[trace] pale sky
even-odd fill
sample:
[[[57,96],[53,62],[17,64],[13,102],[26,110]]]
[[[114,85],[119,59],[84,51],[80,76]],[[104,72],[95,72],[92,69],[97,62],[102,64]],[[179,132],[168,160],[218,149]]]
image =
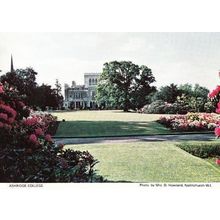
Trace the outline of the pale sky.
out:
[[[198,83],[211,89],[215,87],[219,83],[218,72],[220,68],[220,33],[131,33],[103,33],[98,33],[0,33],[0,70],[4,73],[10,70],[10,55],[13,54],[14,64],[14,68],[20,68],[33,67],[38,74],[37,79],[38,83],[46,83],[54,85],[56,77],[62,84],[67,83],[71,84],[71,80],[75,80],[79,84],[83,84],[83,73],[96,72],[102,72],[103,63],[116,60],[121,61],[127,60],[139,65],[145,65],[152,69],[153,74],[156,79],[156,86],[167,85],[171,83],[179,84],[188,83]]]

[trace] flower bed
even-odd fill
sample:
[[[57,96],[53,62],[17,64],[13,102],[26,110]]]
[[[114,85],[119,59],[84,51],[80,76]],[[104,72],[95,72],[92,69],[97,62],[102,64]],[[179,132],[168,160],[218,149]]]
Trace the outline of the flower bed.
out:
[[[188,113],[185,115],[181,115],[163,116],[157,121],[160,123],[174,131],[213,131],[218,125],[220,121],[220,116],[214,113]]]

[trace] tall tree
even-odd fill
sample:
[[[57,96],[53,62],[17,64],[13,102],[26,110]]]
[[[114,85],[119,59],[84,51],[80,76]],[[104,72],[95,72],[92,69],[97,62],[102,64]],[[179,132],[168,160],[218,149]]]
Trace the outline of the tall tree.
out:
[[[7,82],[10,86],[18,90],[19,94],[25,97],[25,101],[28,105],[32,105],[33,104],[33,100],[32,98],[35,90],[37,86],[36,79],[37,72],[36,72],[31,68],[28,68],[24,69],[18,69],[15,71],[9,72],[4,75],[3,74],[0,78],[0,81],[3,83]]]
[[[207,101],[208,100],[208,96],[209,90],[205,87],[198,85],[200,84],[195,84],[193,94],[193,96],[197,98],[198,97],[199,97]]]
[[[192,84],[186,83],[187,84],[182,84],[179,86],[179,90],[182,91],[180,92],[186,96],[193,96],[193,88]]]
[[[60,109],[62,107],[63,103],[63,98],[64,100],[62,93],[62,88],[61,84],[60,84],[58,79],[56,79],[55,86],[55,90],[54,88],[57,102],[57,107]]]
[[[42,111],[46,110],[46,107],[57,108],[57,100],[56,93],[54,89],[52,89],[50,85],[42,84],[42,85],[37,87],[33,96],[34,103],[34,107],[39,107]]]
[[[153,98],[153,100],[162,100],[169,103],[174,103],[177,99],[178,96],[181,96],[181,92],[178,88],[178,86],[172,83],[173,84],[169,84],[171,85],[161,87],[155,94]]]
[[[101,103],[105,102],[108,106],[121,108],[125,111],[142,107],[147,103],[148,99],[148,95],[155,90],[155,87],[151,85],[155,80],[151,70],[146,65],[139,66],[129,61],[123,61],[119,62],[114,60],[113,62],[105,63],[104,66],[103,71],[100,77],[97,90],[97,102]]]

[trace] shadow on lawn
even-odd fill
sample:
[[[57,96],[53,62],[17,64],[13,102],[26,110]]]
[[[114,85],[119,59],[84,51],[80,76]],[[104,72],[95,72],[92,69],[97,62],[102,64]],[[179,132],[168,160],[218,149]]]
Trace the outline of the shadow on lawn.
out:
[[[134,121],[125,122],[123,121],[66,121],[64,122],[60,122],[56,135],[58,138],[59,136],[66,137],[90,137],[109,136],[132,135],[137,135],[154,134],[169,133],[169,130],[160,124],[156,122],[146,122],[140,121],[142,122]]]

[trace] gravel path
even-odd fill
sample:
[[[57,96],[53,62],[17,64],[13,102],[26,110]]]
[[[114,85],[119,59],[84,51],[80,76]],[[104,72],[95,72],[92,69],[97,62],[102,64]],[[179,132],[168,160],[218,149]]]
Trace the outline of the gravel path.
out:
[[[102,143],[120,143],[139,142],[148,142],[167,141],[190,141],[188,140],[197,141],[207,141],[214,140],[215,138],[214,134],[189,134],[185,135],[162,135],[142,136],[137,136],[117,137],[105,137],[85,138],[54,138],[54,139],[57,143],[70,144],[83,144]]]

